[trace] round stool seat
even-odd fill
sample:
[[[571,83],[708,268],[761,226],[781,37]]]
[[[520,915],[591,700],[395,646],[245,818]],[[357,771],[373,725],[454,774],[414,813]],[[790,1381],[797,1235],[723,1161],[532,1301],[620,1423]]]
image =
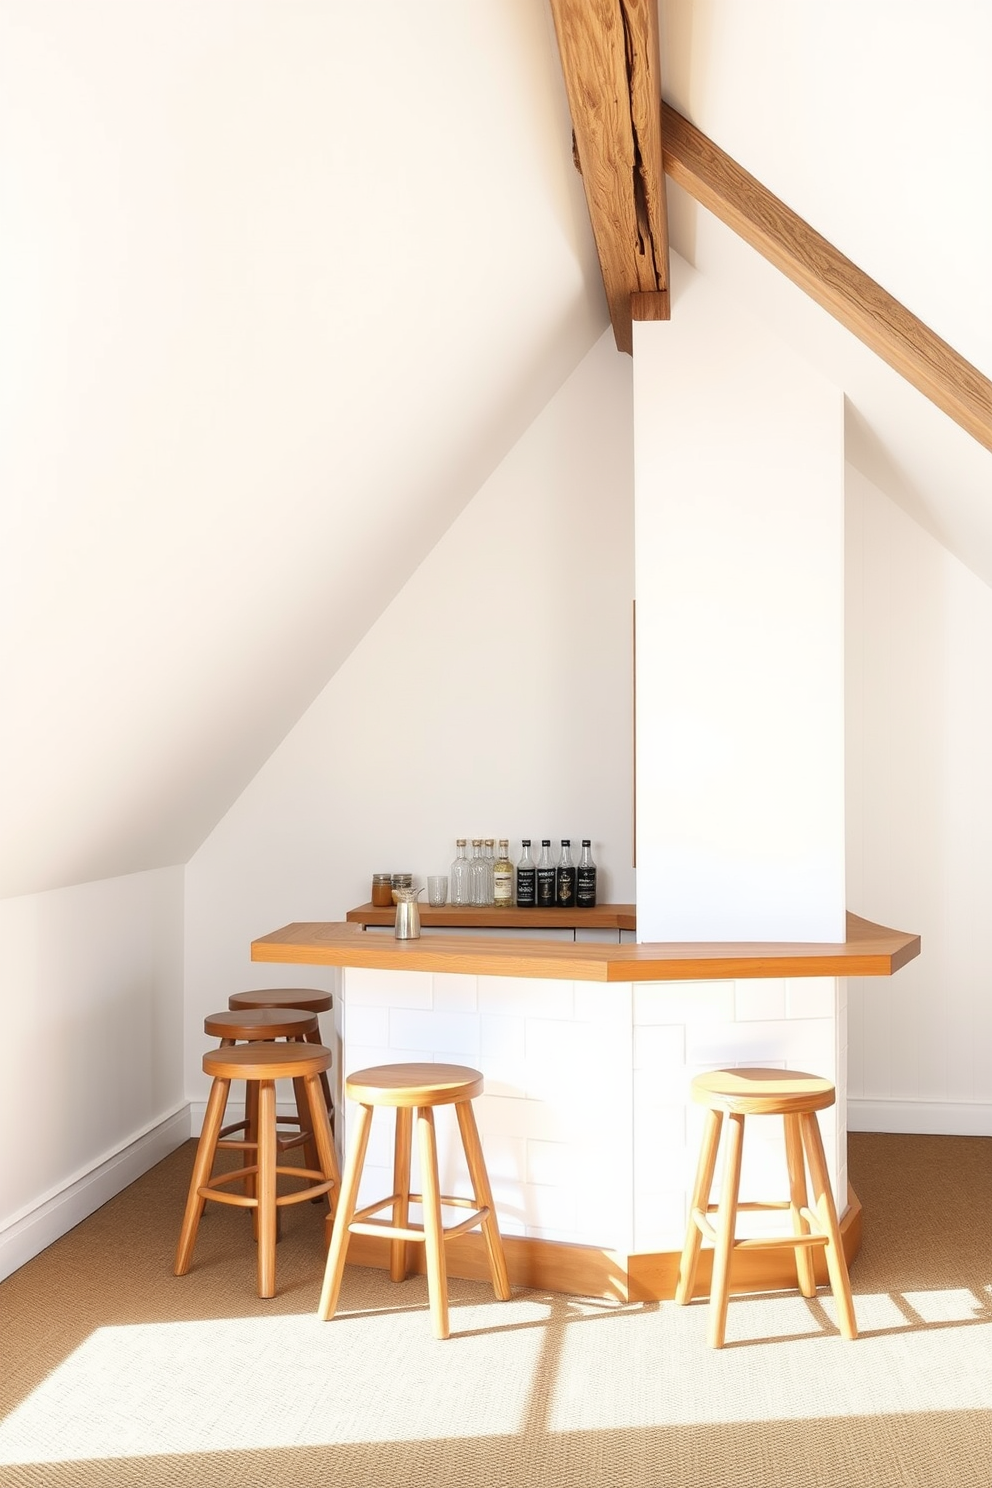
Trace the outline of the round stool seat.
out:
[[[760,1114],[780,1115],[825,1109],[835,1103],[835,1088],[828,1080],[805,1072],[763,1068],[733,1068],[706,1072],[694,1078],[691,1085],[692,1101],[712,1108],[745,1115]]]
[[[333,1005],[333,997],[331,993],[319,989],[307,988],[269,988],[235,993],[229,997],[229,1009],[280,1008],[295,1008],[317,1013],[329,1011]]]
[[[303,1040],[310,1034],[318,1031],[317,1014],[302,1009],[265,1007],[256,1009],[230,1010],[210,1014],[204,1021],[204,1031],[210,1036],[234,1041],[291,1040]]]
[[[713,1242],[708,1341],[715,1349],[724,1345],[729,1296],[731,1259],[736,1250],[777,1250],[787,1246],[794,1249],[798,1289],[806,1298],[816,1295],[816,1280],[812,1251],[823,1250],[828,1279],[837,1306],[839,1331],[850,1340],[857,1336],[850,1281],[816,1112],[834,1105],[836,1092],[831,1081],[805,1072],[766,1068],[734,1068],[707,1072],[694,1078],[690,1087],[693,1101],[706,1107],[705,1124],[675,1296],[677,1302],[687,1304],[693,1296],[702,1239]],[[740,1202],[739,1198],[745,1119],[754,1115],[777,1116],[783,1119],[789,1198],[785,1200]],[[790,1211],[791,1234],[737,1238],[736,1226],[738,1211]],[[725,1122],[726,1145],[719,1203],[711,1203],[711,1192]],[[813,1206],[808,1202],[807,1165],[813,1188]]]
[[[278,1079],[304,1079],[317,1076],[329,1068],[332,1060],[331,1051],[324,1046],[307,1043],[253,1043],[224,1047],[205,1053],[201,1062],[204,1072],[216,1079],[239,1079],[272,1081]]]
[[[483,1093],[484,1077],[480,1071],[467,1066],[427,1063],[408,1063],[362,1069],[348,1076],[345,1085],[346,1095],[362,1105],[393,1107],[431,1107],[471,1100]]]

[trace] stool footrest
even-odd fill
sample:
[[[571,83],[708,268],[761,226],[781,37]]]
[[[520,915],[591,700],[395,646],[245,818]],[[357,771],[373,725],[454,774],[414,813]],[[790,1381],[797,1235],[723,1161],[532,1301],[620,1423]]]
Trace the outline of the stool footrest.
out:
[[[388,1220],[369,1219],[362,1221],[357,1219],[348,1224],[348,1229],[351,1233],[369,1236],[388,1235],[391,1240],[407,1241],[415,1243],[424,1243],[426,1239],[426,1231],[422,1226],[398,1227]],[[452,1226],[442,1226],[441,1232],[446,1239],[453,1237],[475,1227],[481,1222],[489,1217],[491,1211],[485,1207],[473,1211],[462,1221]]]
[[[196,1190],[199,1197],[239,1207],[256,1208],[258,1204],[258,1197],[221,1191],[224,1185],[259,1176],[259,1169],[257,1165],[242,1167],[221,1175],[216,1175]],[[335,1180],[325,1180],[323,1172],[303,1168],[277,1166],[275,1170],[276,1177],[283,1176],[320,1180],[290,1193],[277,1196],[275,1202],[278,1207],[318,1197],[335,1187]]]
[[[734,1238],[730,1245],[731,1250],[746,1249],[774,1249],[785,1248],[794,1249],[798,1246],[826,1245],[830,1237],[818,1227],[815,1232],[810,1234],[790,1233],[786,1235],[775,1235]],[[693,1221],[704,1237],[716,1245],[718,1238],[716,1228],[701,1210],[695,1209],[692,1216]],[[738,1206],[738,1212],[746,1207],[753,1212],[790,1206],[751,1204]],[[806,1208],[800,1213],[807,1222],[818,1226],[818,1217]],[[716,1207],[710,1206],[711,1211]]]

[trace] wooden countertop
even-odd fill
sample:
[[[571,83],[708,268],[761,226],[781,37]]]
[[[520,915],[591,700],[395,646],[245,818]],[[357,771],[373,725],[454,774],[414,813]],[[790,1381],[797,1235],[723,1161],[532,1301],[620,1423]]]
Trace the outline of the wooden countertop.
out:
[[[645,943],[634,945],[610,945],[436,935],[404,942],[387,935],[369,935],[358,923],[306,922],[290,924],[252,942],[251,955],[254,961],[298,965],[322,965],[589,981],[604,983],[833,976],[889,976],[920,953],[920,936],[880,926],[848,913],[845,943]]]
[[[634,904],[604,904],[588,909],[554,907],[542,909],[459,907],[448,905],[433,909],[422,900],[418,899],[422,926],[431,926],[512,929],[596,928],[636,930],[636,909]],[[393,927],[395,920],[395,906],[379,908],[369,902],[346,912],[346,922],[379,927]]]

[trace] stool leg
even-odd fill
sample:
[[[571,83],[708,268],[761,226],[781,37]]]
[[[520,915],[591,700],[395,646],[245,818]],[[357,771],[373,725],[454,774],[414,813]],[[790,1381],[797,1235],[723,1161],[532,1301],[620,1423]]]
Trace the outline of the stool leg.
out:
[[[724,1345],[729,1295],[729,1279],[730,1261],[734,1242],[742,1156],[744,1115],[729,1112],[724,1174],[717,1220],[708,1326],[708,1344],[715,1349]]]
[[[790,1208],[794,1235],[805,1235],[810,1233],[810,1227],[800,1211],[808,1206],[803,1145],[798,1114],[784,1115],[785,1144],[790,1188]],[[796,1246],[795,1251],[798,1287],[803,1296],[810,1298],[816,1294],[816,1284],[812,1252],[810,1246]]]
[[[680,1262],[675,1300],[684,1306],[692,1299],[702,1239],[702,1233],[694,1218],[696,1210],[706,1215],[715,1170],[722,1124],[722,1111],[706,1109],[704,1132],[692,1197],[685,1241]]]
[[[395,1112],[394,1162],[393,1191],[395,1196],[392,1213],[392,1225],[404,1228],[409,1227],[409,1199],[411,1183],[412,1131],[413,1110],[408,1107],[398,1107]],[[408,1246],[406,1241],[393,1239],[390,1243],[390,1279],[395,1282],[404,1281],[408,1273]]]
[[[368,1144],[373,1107],[360,1104],[342,1181],[340,1196],[336,1209],[321,1294],[318,1306],[318,1318],[328,1321],[336,1311],[344,1269],[350,1232],[349,1228],[355,1212],[360,1181]]]
[[[449,1337],[448,1292],[444,1257],[437,1149],[433,1110],[429,1107],[420,1107],[416,1110],[421,1161],[422,1193],[427,1272],[432,1326],[436,1338],[444,1340]]]
[[[332,1132],[335,1126],[335,1119],[334,1106],[327,1072],[323,1071],[319,1077],[324,1096],[327,1113]],[[319,1030],[305,1034],[306,1041],[316,1044],[323,1043]]]
[[[493,1196],[471,1101],[457,1103],[455,1109],[472,1184],[476,1208],[484,1207],[490,1211],[482,1223],[495,1295],[501,1300],[509,1300],[511,1292],[502,1240],[500,1235]]]
[[[320,1166],[320,1161],[313,1120],[309,1112],[309,1099],[307,1093],[305,1079],[300,1078],[293,1081],[294,1095],[297,1111],[297,1115],[303,1147],[305,1166],[316,1171]],[[319,1195],[313,1202],[322,1202]]]
[[[830,1283],[837,1307],[839,1328],[844,1338],[853,1339],[858,1336],[848,1270],[840,1235],[836,1209],[830,1186],[827,1166],[818,1122],[814,1113],[808,1112],[801,1115],[801,1128],[809,1165],[819,1220],[829,1239],[824,1249]]]
[[[327,1111],[319,1078],[311,1076],[304,1080],[306,1100],[309,1109],[309,1119],[317,1150],[319,1171],[328,1179],[333,1179],[335,1187],[327,1194],[332,1215],[340,1192],[341,1179]]]
[[[276,1140],[276,1101],[274,1080],[260,1080],[258,1084],[257,1140],[258,1166],[257,1200],[258,1228],[257,1270],[258,1280],[258,1296],[271,1299],[275,1294],[275,1257],[277,1229],[276,1182],[277,1145]]]
[[[250,1080],[246,1084],[245,1099],[245,1126],[244,1139],[249,1145],[244,1149],[243,1166],[258,1165],[258,1083]],[[257,1174],[247,1174],[244,1180],[244,1192],[246,1197],[257,1198]],[[253,1232],[253,1238],[257,1241],[259,1236],[258,1227],[259,1212],[257,1206],[253,1206],[250,1210]]]
[[[206,1202],[199,1192],[210,1176],[231,1082],[217,1078],[212,1084],[196,1154],[174,1264],[174,1274],[178,1276],[188,1273],[200,1218]]]

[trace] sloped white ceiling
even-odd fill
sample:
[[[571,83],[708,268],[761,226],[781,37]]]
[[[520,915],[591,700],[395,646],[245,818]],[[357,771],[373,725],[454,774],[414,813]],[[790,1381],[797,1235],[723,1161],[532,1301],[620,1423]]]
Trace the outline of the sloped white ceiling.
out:
[[[0,896],[186,860],[608,322],[544,0],[300,0],[0,0],[0,807]],[[992,90],[992,9],[978,0],[660,0],[664,93],[718,143],[983,370],[992,374]],[[796,301],[801,298],[673,190],[674,246],[782,330],[849,391],[851,452],[871,477],[992,583],[990,458]]]
[[[550,19],[533,0],[403,0],[368,6],[337,0],[4,0],[0,10],[0,184],[3,224],[0,575],[0,896],[186,860],[448,525],[600,334],[608,320],[576,174]]]

